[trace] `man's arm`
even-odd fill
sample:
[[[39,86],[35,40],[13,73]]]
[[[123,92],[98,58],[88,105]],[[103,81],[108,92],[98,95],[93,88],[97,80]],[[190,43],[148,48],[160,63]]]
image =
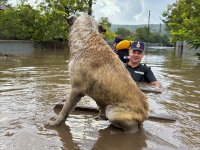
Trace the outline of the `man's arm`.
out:
[[[148,70],[146,74],[146,78],[149,80],[150,84],[156,88],[161,88],[161,85],[157,80],[153,72],[152,72],[151,68],[148,68]]]

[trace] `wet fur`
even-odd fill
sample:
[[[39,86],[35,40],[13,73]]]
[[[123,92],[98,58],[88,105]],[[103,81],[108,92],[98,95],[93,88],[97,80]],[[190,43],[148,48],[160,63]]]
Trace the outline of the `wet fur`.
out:
[[[98,25],[91,16],[84,15],[77,18],[74,16],[68,18],[68,22],[71,26],[70,37],[70,53],[71,55],[69,65],[69,69],[71,81],[72,90],[64,105],[62,110],[59,115],[54,118],[53,121],[48,123],[49,126],[53,126],[58,125],[67,118],[69,114],[73,109],[81,98],[85,95],[89,96],[95,100],[100,109],[100,117],[106,117],[112,124],[125,130],[125,128],[130,128],[135,125],[140,124],[148,117],[149,111],[149,106],[145,95],[138,87],[131,77],[124,65],[117,56],[108,45],[101,35],[98,30]]]

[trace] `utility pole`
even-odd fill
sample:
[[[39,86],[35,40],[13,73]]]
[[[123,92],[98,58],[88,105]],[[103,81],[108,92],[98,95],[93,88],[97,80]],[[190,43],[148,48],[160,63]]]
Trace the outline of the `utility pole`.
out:
[[[160,22],[159,34],[159,45],[162,46],[161,43],[162,42],[161,39],[162,41],[161,36],[161,24]]]
[[[149,11],[148,22],[148,26],[147,39],[147,49],[149,45],[149,39],[150,27],[150,9]]]

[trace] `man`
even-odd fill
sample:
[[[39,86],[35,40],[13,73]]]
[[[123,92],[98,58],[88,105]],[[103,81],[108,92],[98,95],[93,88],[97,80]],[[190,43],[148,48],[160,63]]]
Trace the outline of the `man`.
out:
[[[130,73],[132,77],[136,82],[140,82],[149,83],[157,88],[159,88],[161,86],[159,82],[158,82],[151,69],[145,65],[140,64],[141,61],[144,55],[144,43],[140,41],[136,41],[132,43],[130,48],[129,51],[129,60],[127,64],[126,63],[126,67]]]

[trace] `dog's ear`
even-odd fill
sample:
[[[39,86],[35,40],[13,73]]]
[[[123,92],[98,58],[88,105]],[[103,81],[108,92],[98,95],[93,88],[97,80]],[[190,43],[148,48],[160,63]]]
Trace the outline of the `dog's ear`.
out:
[[[99,33],[105,33],[106,31],[106,30],[102,25],[98,25],[98,29]]]
[[[67,18],[67,23],[71,26],[72,26],[77,18],[77,17],[73,15],[68,17]]]

